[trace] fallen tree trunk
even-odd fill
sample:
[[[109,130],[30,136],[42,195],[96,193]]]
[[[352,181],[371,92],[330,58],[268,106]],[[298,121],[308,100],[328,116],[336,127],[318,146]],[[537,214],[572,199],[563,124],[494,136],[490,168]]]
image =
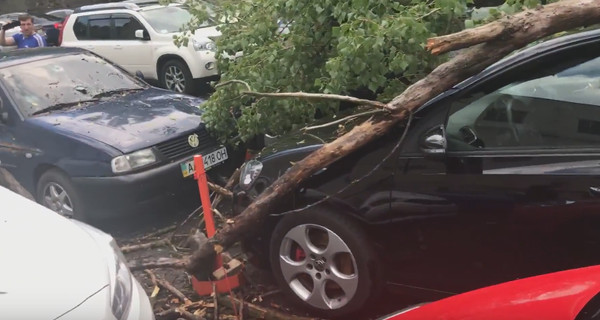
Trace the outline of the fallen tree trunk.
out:
[[[430,41],[430,48],[438,53],[453,49],[466,47],[476,43],[481,43],[465,51],[435,69],[426,77],[411,86],[383,108],[393,111],[389,114],[371,118],[336,140],[323,146],[295,164],[266,190],[235,219],[235,223],[227,225],[216,233],[214,237],[196,250],[186,261],[186,269],[192,274],[203,274],[206,267],[213,267],[209,259],[213,254],[260,230],[259,226],[273,206],[300,183],[322,168],[329,165],[381,136],[407,116],[412,111],[432,98],[465,79],[477,73],[510,53],[536,40],[561,31],[592,24],[600,21],[600,0],[565,0],[534,9],[525,11],[503,19],[490,33],[485,26],[473,31],[464,31],[472,35],[463,39],[450,35],[446,38],[462,45],[448,45],[446,41]]]

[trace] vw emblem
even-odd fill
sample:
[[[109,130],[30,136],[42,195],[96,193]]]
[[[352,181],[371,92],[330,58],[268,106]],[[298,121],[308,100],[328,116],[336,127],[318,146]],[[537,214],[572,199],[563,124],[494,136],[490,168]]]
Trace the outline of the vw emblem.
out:
[[[195,148],[199,146],[199,139],[197,134],[193,134],[188,137],[188,142],[191,147]]]

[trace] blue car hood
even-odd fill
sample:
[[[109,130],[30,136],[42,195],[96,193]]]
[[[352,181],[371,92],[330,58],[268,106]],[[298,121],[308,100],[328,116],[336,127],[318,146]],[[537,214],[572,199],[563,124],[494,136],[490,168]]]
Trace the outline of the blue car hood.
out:
[[[125,153],[145,148],[176,137],[182,134],[204,126],[201,120],[201,112],[197,106],[204,100],[178,94],[172,94],[154,89],[150,89],[141,93],[131,94],[125,96],[112,97],[105,101],[94,102],[65,110],[54,111],[28,119],[32,124],[45,127],[52,131],[59,132],[66,135],[95,140],[111,146]]]

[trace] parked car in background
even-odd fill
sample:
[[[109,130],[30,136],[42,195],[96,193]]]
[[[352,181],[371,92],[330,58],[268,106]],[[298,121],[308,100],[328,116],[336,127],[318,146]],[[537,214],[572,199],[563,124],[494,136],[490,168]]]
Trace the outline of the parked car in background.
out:
[[[56,9],[58,10],[54,10],[46,12],[47,15],[49,15],[57,17],[63,19],[67,16],[73,13],[73,9]]]
[[[133,3],[119,2],[113,3],[84,6],[76,9],[66,20],[62,36],[61,47],[81,47],[94,52],[118,64],[132,73],[141,71],[146,79],[158,80],[162,87],[178,92],[191,93],[196,90],[196,85],[217,78],[218,74],[215,56],[216,47],[215,40],[220,34],[212,20],[205,21],[191,38],[188,45],[179,47],[174,44],[173,37],[179,35],[182,28],[194,18],[187,7],[179,4],[139,6]]]
[[[147,294],[128,269],[127,262],[113,238],[109,235],[89,225],[62,217],[44,207],[0,186],[0,197],[3,206],[0,212],[0,234],[2,270],[0,276],[0,319],[73,319],[124,320],[155,319]]]
[[[585,268],[575,269],[526,278],[479,289],[437,301],[408,307],[393,314],[381,318],[378,320],[419,320],[423,319],[438,320],[493,320],[498,319],[525,320],[536,319],[559,320],[596,320],[600,318],[600,265]]]
[[[49,46],[57,46],[58,44],[59,35],[63,19],[59,17],[42,13],[15,12],[0,15],[0,21],[16,21],[20,15],[27,14],[32,16],[35,28],[37,33],[45,37]],[[10,30],[6,34],[6,36],[10,36],[21,31],[19,26]]]
[[[405,140],[400,142],[406,122],[360,149],[315,173],[273,211],[256,238],[248,243],[263,261],[268,262],[281,289],[293,301],[327,317],[346,316],[369,304],[382,285],[415,296],[422,296],[425,301],[523,277],[600,263],[600,165],[600,30],[592,30],[550,40],[513,54],[428,102],[416,111]],[[290,167],[321,146],[324,140],[286,136],[263,151],[259,158],[244,165],[238,187],[245,194],[255,198]]]
[[[204,154],[209,177],[216,182],[222,182],[243,161],[243,157],[217,143],[206,131],[199,106],[204,100],[150,86],[112,63],[84,49],[55,47],[12,51],[3,55],[0,63],[0,165],[12,173],[19,182],[43,204],[63,215],[79,219],[107,217],[167,208],[171,205],[199,204],[197,184],[193,178],[193,154]]]

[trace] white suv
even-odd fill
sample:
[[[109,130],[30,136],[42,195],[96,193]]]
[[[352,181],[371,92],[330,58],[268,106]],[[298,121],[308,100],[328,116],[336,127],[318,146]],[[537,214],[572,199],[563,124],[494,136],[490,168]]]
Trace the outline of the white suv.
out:
[[[174,36],[181,34],[180,29],[194,17],[186,6],[179,4],[139,6],[132,3],[110,3],[84,6],[74,10],[72,14],[66,18],[62,32],[61,46],[85,48],[114,62],[131,73],[141,72],[146,79],[158,80],[162,87],[178,92],[193,93],[196,83],[209,81],[218,76],[215,55],[216,48],[214,39],[221,35],[212,21],[205,22],[190,39],[187,46],[177,47],[174,43]]]

